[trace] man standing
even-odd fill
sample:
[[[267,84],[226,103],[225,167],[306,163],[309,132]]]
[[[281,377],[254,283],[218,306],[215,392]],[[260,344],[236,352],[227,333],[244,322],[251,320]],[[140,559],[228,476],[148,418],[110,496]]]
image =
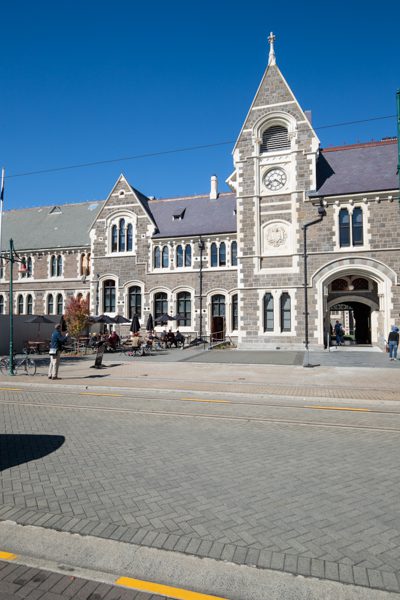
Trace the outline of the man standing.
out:
[[[60,356],[62,345],[67,340],[68,332],[64,337],[61,333],[61,324],[57,324],[51,338],[49,354],[50,356],[50,363],[49,367],[48,378],[55,380],[60,379],[58,376],[58,372],[60,361]]]
[[[339,346],[343,344],[343,328],[338,319],[335,324],[334,329],[336,337],[336,345]]]

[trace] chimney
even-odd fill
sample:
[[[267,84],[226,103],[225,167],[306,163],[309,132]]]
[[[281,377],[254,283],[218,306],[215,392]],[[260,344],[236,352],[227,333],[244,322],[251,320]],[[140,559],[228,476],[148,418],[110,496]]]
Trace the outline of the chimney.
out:
[[[216,175],[212,175],[214,176],[211,176],[211,182],[210,199],[213,200],[217,199],[218,197],[218,180]]]

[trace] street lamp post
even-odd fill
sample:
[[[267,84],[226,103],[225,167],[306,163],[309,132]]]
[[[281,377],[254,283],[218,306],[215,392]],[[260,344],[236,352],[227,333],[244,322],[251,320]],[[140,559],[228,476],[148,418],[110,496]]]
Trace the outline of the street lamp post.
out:
[[[0,258],[10,263],[9,293],[9,375],[14,376],[14,360],[13,353],[14,355],[13,338],[13,289],[13,267],[15,262],[20,263],[20,267],[19,272],[24,273],[27,271],[25,258],[20,258],[14,247],[13,239],[10,239],[8,256],[4,255]]]
[[[307,259],[307,230],[309,227],[322,221],[326,213],[326,211],[321,201],[318,207],[318,218],[302,225],[303,235],[303,247],[304,269],[304,312],[305,340],[304,342],[307,354],[306,363],[302,366],[310,368],[318,365],[310,364],[309,357],[309,323],[308,300],[308,287],[307,289],[308,282]]]

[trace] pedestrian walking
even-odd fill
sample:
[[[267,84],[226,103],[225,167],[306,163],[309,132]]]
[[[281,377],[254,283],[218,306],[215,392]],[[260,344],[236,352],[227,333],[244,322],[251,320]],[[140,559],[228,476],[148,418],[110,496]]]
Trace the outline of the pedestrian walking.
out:
[[[51,338],[49,353],[50,357],[50,362],[48,374],[48,378],[54,380],[61,379],[58,377],[58,373],[60,361],[60,356],[63,344],[67,341],[68,333],[64,336],[62,335],[61,330],[61,324],[57,324]]]
[[[336,320],[335,327],[334,325],[334,330],[336,338],[336,345],[339,346],[343,345],[343,341],[344,331],[342,325],[339,320]]]
[[[389,358],[392,362],[393,361],[397,359],[397,353],[399,342],[399,328],[394,325],[393,325],[390,332],[388,336]]]

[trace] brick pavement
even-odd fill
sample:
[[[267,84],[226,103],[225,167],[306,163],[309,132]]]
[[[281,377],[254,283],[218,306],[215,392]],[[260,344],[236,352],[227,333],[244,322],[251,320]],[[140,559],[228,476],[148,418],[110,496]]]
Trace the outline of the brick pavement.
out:
[[[91,581],[70,575],[63,575],[41,569],[31,568],[11,562],[0,561],[0,600],[82,600],[163,600],[167,597],[125,589],[113,585]]]
[[[0,480],[0,519],[101,537],[191,554],[325,578],[399,592],[400,526],[398,516],[400,477],[398,469],[398,435],[383,432],[307,430],[293,426],[236,422],[211,422],[180,418],[166,419],[158,416],[109,414],[10,404],[0,406],[2,429],[6,433],[63,436],[66,441],[55,451],[42,458],[26,462],[32,449],[27,448],[25,461],[3,471]]]

